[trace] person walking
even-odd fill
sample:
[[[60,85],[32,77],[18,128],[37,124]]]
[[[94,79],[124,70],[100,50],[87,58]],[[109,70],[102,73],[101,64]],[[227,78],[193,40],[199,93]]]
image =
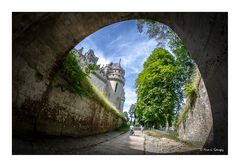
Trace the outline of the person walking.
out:
[[[140,127],[141,129],[142,135],[144,131],[144,126],[141,125]]]
[[[132,124],[130,127],[130,135],[135,135],[134,128],[134,126]]]

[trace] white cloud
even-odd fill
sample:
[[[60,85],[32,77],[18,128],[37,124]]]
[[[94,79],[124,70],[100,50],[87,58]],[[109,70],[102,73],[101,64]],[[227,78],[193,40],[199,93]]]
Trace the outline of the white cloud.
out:
[[[114,45],[118,42],[123,38],[120,34],[116,39],[112,40],[109,44],[109,48],[110,47]]]
[[[144,62],[151,53],[155,47],[156,46],[156,42],[155,40],[139,41],[133,40],[132,42],[124,44],[119,45],[118,50],[114,53],[112,54],[119,55],[122,59],[122,64],[124,68],[130,68],[128,69],[132,72],[130,73],[139,73],[141,70]]]
[[[140,73],[142,68],[140,67],[131,66],[127,68],[131,70],[128,71],[129,74],[136,74]]]
[[[104,65],[108,64],[112,61],[108,59],[107,59],[101,51],[97,50],[98,51],[94,51],[95,55],[99,58],[97,64]]]
[[[76,48],[78,49],[82,47],[83,45],[84,47],[84,53],[86,53],[89,49],[93,49],[95,56],[97,56],[99,58],[97,64],[103,65],[108,64],[112,61],[111,60],[107,58],[106,57],[103,52],[99,49],[95,43],[91,38],[92,37],[87,37],[83,42],[83,43],[81,42],[80,44],[82,45],[77,45]]]

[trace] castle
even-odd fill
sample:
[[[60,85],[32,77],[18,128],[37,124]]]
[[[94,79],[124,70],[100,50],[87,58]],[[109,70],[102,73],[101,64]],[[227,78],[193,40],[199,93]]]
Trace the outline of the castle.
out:
[[[108,99],[118,110],[122,112],[125,100],[125,94],[124,87],[125,81],[124,74],[125,76],[125,71],[121,66],[121,60],[120,58],[119,63],[111,63],[104,66],[98,71],[94,72],[95,73],[90,74],[89,78],[92,84],[93,83]],[[89,49],[87,53],[83,54],[83,52],[82,54],[83,48],[82,48],[78,50],[74,48],[72,51],[77,57],[79,60],[80,64],[84,67],[85,67],[89,64],[97,64],[97,62],[99,58],[95,56],[93,49]]]

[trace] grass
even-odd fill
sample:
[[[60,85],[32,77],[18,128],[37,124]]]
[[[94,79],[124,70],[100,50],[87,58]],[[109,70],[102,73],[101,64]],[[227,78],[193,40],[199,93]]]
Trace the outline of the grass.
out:
[[[193,98],[188,101],[187,102],[180,112],[179,116],[178,117],[176,125],[176,129],[179,129],[181,123],[185,123],[186,120],[189,112],[190,112],[191,108],[191,104],[190,101],[193,101]]]
[[[89,80],[87,78],[87,85],[88,83],[91,87],[92,91],[92,95],[91,97],[98,102],[107,110],[117,115],[125,120],[126,120],[124,116],[122,115],[121,115],[120,111],[117,110],[115,106],[113,106],[113,105],[99,89],[92,84],[91,84]]]
[[[176,141],[176,142],[180,142],[189,146],[193,146],[192,143],[188,142],[189,141],[184,141],[178,138],[179,137],[175,134],[171,134],[157,130],[146,130],[144,133],[149,136],[150,136],[161,139],[161,138],[165,138]]]

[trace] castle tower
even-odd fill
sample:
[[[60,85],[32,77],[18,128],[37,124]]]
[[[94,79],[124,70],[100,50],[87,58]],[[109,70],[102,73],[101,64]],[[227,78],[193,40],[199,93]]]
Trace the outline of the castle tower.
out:
[[[119,62],[119,63],[112,63],[108,64],[105,68],[105,71],[107,78],[109,82],[108,93],[108,98],[115,106],[118,110],[123,111],[123,108],[125,100],[125,94],[124,90],[125,78],[124,79],[125,72],[120,63],[121,61],[121,58]]]
[[[124,79],[125,72],[123,68],[121,66],[121,60],[120,58],[119,63],[111,63],[104,66],[98,71],[95,71],[95,73],[89,75],[89,78],[92,84],[94,84],[108,99],[119,111],[123,111],[124,104],[125,100],[125,91],[124,93],[125,77]],[[95,56],[94,51],[91,49],[87,50],[89,51],[83,55],[83,48],[82,48],[78,50],[74,48],[72,51],[77,57],[82,67],[86,67],[90,64],[96,64],[99,58]]]
[[[88,49],[90,50],[85,54],[85,56],[87,60],[88,64],[96,64],[99,58],[95,56],[94,51],[92,49]]]

